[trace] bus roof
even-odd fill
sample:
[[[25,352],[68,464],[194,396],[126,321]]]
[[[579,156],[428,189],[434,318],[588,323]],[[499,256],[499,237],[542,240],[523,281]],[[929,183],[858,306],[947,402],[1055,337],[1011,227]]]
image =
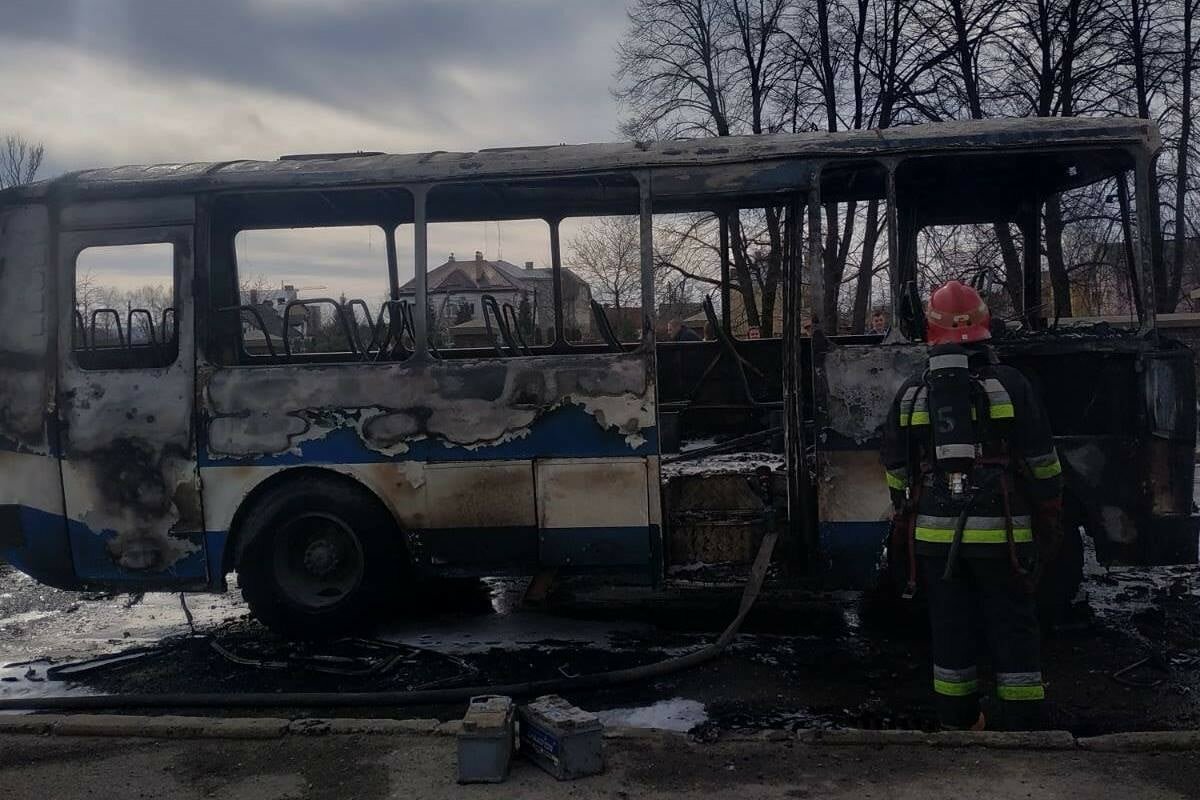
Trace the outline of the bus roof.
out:
[[[1148,120],[1118,117],[1078,118],[1033,118],[943,122],[875,130],[726,137],[646,143],[613,143],[488,149],[470,153],[437,151],[417,154],[319,154],[287,157],[274,161],[235,161],[114,167],[73,172],[54,179],[0,192],[0,202],[35,201],[61,191],[72,197],[145,196],[180,193],[296,189],[359,185],[432,183],[476,179],[516,179],[674,167],[690,167],[788,159],[849,161],[922,155],[1004,153],[1013,151],[1145,148],[1154,153],[1160,144],[1157,126]]]

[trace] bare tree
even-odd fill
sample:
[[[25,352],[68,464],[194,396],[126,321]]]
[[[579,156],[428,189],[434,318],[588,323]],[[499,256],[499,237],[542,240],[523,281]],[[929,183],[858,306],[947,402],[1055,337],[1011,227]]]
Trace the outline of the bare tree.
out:
[[[638,219],[632,216],[596,217],[584,226],[569,242],[568,249],[571,268],[587,282],[596,298],[619,309],[640,302],[640,231]]]
[[[776,98],[786,73],[786,57],[781,19],[791,0],[635,0],[628,11],[629,27],[618,48],[618,88],[614,93],[626,114],[622,131],[636,139],[659,139],[686,136],[725,136],[742,133],[768,133],[786,129],[785,120],[771,114],[782,107]],[[776,300],[784,261],[785,220],[781,208],[772,208],[748,214],[729,212],[730,254],[735,277],[749,324],[760,327],[765,335],[771,335]],[[763,250],[756,245],[757,231],[747,229],[747,224],[761,222],[761,230],[772,244]]]
[[[30,142],[20,135],[11,134],[4,136],[3,145],[0,149],[0,190],[32,182],[41,167],[44,156],[44,144]]]
[[[1200,0],[1182,0],[1180,27],[1180,86],[1178,106],[1179,132],[1176,146],[1173,259],[1170,292],[1167,301],[1171,303],[1171,311],[1179,295],[1186,266],[1188,233],[1186,221],[1189,183],[1191,177],[1189,169],[1193,127],[1192,80],[1195,71],[1200,38],[1195,29],[1196,15]]]
[[[1174,309],[1190,266],[1186,241],[1200,233],[1192,97],[1200,38],[1194,26],[1198,0],[631,0],[627,33],[620,44],[616,96],[621,104],[625,132],[638,139],[880,128],[931,120],[1124,114],[1158,121],[1166,145],[1152,171],[1151,260],[1160,311]],[[1056,317],[1072,314],[1072,297],[1126,303],[1126,288],[1079,293],[1071,280],[1092,280],[1123,287],[1123,277],[1102,278],[1097,253],[1111,259],[1119,252],[1106,237],[1121,237],[1121,215],[1110,185],[1099,194],[1077,191],[1047,198],[1040,219]],[[883,216],[879,202],[825,204],[821,264],[827,295],[814,299],[831,331],[845,314],[853,331],[863,330],[879,274],[893,265],[880,262],[878,247]],[[786,208],[741,209],[728,217],[733,286],[742,295],[748,323],[770,332],[776,293],[790,247]],[[986,227],[921,237],[923,276],[963,271],[989,287],[1002,287],[1003,305],[1021,309],[1024,299],[1019,239],[1006,219]],[[1177,240],[1173,251],[1164,240],[1164,228]],[[705,239],[712,231],[703,226],[690,235]],[[655,250],[660,266],[675,260]]]
[[[1115,41],[1124,54],[1113,77],[1115,110],[1145,119],[1162,121],[1168,108],[1166,101],[1177,69],[1171,42],[1171,4],[1166,0],[1125,0],[1112,3],[1110,9],[1117,34]],[[1150,268],[1154,278],[1156,292],[1155,305],[1159,311],[1173,311],[1179,294],[1179,276],[1168,276],[1163,253],[1161,216],[1159,212],[1161,189],[1157,162],[1151,162],[1149,181],[1150,205],[1154,210],[1150,217]]]

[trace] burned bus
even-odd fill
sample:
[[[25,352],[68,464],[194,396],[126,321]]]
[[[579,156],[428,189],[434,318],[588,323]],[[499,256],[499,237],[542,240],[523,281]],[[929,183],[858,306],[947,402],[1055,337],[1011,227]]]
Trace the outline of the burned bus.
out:
[[[746,563],[767,527],[780,530],[779,575],[813,586],[853,588],[871,580],[889,520],[888,493],[878,455],[879,430],[896,387],[927,358],[916,272],[918,234],[928,226],[953,223],[1015,224],[1024,232],[1023,327],[995,341],[1002,358],[1026,372],[1049,409],[1066,478],[1068,529],[1091,538],[1104,563],[1156,564],[1197,559],[1192,490],[1196,422],[1192,355],[1157,332],[1150,267],[1148,168],[1159,145],[1153,123],[1123,119],[1061,119],[937,124],[871,131],[399,155],[360,153],[82,171],[0,193],[0,558],[44,583],[70,589],[221,591],[233,570],[255,616],[289,634],[335,633],[370,617],[381,601],[424,576],[598,572],[660,588],[685,583],[700,565]],[[1141,316],[1132,332],[1052,330],[1042,316],[1039,208],[1048,195],[1131,174],[1135,182],[1127,252]],[[824,204],[873,199],[883,207],[894,325],[886,335],[841,335],[822,319],[821,248]],[[706,304],[707,339],[659,342],[654,318],[655,216],[705,212],[720,220],[720,304]],[[782,208],[789,242],[783,270],[782,335],[744,339],[734,329],[728,221],[741,209]],[[593,300],[564,260],[561,233],[567,221],[608,215],[630,219],[640,266],[630,336]],[[533,223],[548,237],[549,267],[435,256],[445,225]],[[255,284],[253,270],[265,259],[317,285],[308,298],[294,285]],[[332,241],[349,231],[366,246],[361,259],[337,260],[305,237],[317,231]],[[1078,538],[1054,573],[1059,588],[1079,581]],[[380,289],[379,296],[326,289],[346,274]],[[123,293],[100,289],[113,264],[127,267]],[[519,285],[536,297],[531,309],[497,295]],[[525,337],[521,315],[536,317],[538,336]],[[152,272],[162,279],[157,292],[137,288]]]

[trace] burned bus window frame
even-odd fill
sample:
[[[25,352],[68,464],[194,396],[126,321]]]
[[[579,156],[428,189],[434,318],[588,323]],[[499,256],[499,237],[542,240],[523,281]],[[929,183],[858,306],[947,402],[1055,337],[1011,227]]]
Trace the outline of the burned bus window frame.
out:
[[[490,259],[483,250],[474,250],[474,257],[456,255],[462,251],[448,250],[448,256],[435,255],[436,265],[427,258],[425,277],[426,330],[430,352],[437,357],[447,359],[471,358],[492,359],[526,357],[548,352],[557,340],[557,322],[560,317],[554,285],[560,278],[552,263],[552,231],[548,221],[539,216],[481,220],[429,220],[426,229],[427,254],[434,230],[446,226],[498,225],[503,223],[544,226],[544,259],[548,266],[534,267],[535,262],[526,260],[524,267],[505,260],[498,255]],[[449,342],[443,335],[443,326],[447,324],[446,311],[451,300],[467,298],[472,310],[471,320],[484,330],[471,336],[485,343],[459,344],[451,331]],[[431,285],[431,277],[442,268],[449,277],[462,270],[467,283],[455,286]],[[415,276],[400,287],[400,298],[416,307],[417,283]],[[521,329],[521,306],[527,302],[533,328],[527,332]],[[526,271],[535,272],[530,278],[538,284],[528,289],[518,284],[512,270],[523,278]],[[447,185],[431,186],[430,195],[435,198]],[[496,277],[512,286],[491,282]],[[543,330],[548,334],[538,341]],[[549,317],[539,319],[539,312]]]
[[[405,314],[394,304],[398,297],[398,270],[396,236],[403,225],[414,225],[414,196],[410,187],[396,185],[300,190],[292,192],[259,192],[232,194],[215,198],[211,234],[210,308],[209,349],[218,365],[391,364],[407,361],[416,351],[416,330],[404,329]],[[286,306],[289,317],[300,313],[295,308],[319,305],[334,308],[335,319],[349,350],[297,353],[282,338],[276,348],[267,333],[265,353],[249,353],[244,344],[244,324],[262,328],[265,322],[256,310],[241,303],[237,235],[246,231],[314,230],[367,227],[378,228],[384,245],[380,287],[387,297],[376,310],[363,298],[348,298],[345,304],[332,297],[299,298]],[[361,321],[368,321],[369,337],[360,336]],[[354,309],[367,307],[369,321]]]
[[[627,170],[607,170],[594,173],[562,173],[545,177],[514,180],[450,181],[427,185],[427,223],[542,220],[549,228],[552,305],[555,335],[551,341],[540,346],[529,345],[527,356],[610,352],[608,344],[581,344],[568,341],[565,334],[562,279],[563,263],[560,223],[569,218],[614,215],[641,215],[643,206],[649,211],[649,188],[646,177]],[[496,347],[449,349],[444,354],[453,358],[512,358],[514,354],[506,351],[497,356]],[[653,308],[642,313],[643,338],[622,344],[619,352],[630,352],[646,344],[645,333]],[[640,248],[644,284],[648,242],[641,241]],[[424,236],[424,229],[418,224],[416,237]],[[426,268],[418,256],[417,270]],[[425,287],[424,280],[417,282],[418,291]],[[431,350],[433,357],[441,355]]]
[[[186,298],[181,272],[183,268],[180,243],[173,238],[157,232],[119,231],[115,237],[97,237],[80,245],[72,254],[70,282],[70,357],[78,368],[85,371],[128,370],[156,370],[168,368],[180,359],[179,335],[180,309]],[[171,303],[157,317],[147,308],[114,309],[98,308],[85,316],[78,309],[78,296],[80,260],[88,250],[139,247],[161,245],[170,247]],[[97,320],[111,315],[115,319],[118,341],[116,346],[96,347],[95,328]],[[151,341],[136,345],[133,340],[134,319],[144,320],[140,323]],[[163,337],[169,326],[170,339]]]
[[[558,254],[564,276],[568,271],[588,290],[583,312],[589,324],[590,336],[584,338],[579,321],[579,296],[568,297],[566,281],[562,281],[559,306],[563,325],[562,335],[564,346],[576,350],[629,351],[637,347],[642,338],[644,327],[642,296],[641,232],[639,215],[635,213],[614,213],[610,214],[568,214],[558,221],[560,242]],[[604,226],[606,220],[621,220],[620,224],[630,224],[633,229],[633,252],[626,289],[626,303],[618,308],[615,304],[612,277],[606,286],[599,285],[605,282],[596,278],[598,271],[584,269],[575,256],[579,240],[584,231],[597,225]],[[594,234],[601,239],[611,239],[619,235],[613,227]],[[566,254],[562,253],[561,235],[563,223],[567,223]],[[623,320],[613,311],[634,309],[637,313]],[[572,314],[567,313],[571,305],[575,306]],[[622,335],[631,330],[632,335]]]
[[[241,304],[241,259],[237,240],[244,234],[291,231],[336,231],[352,229],[377,229],[383,241],[394,234],[385,226],[374,224],[341,224],[337,225],[313,225],[278,227],[249,227],[237,229],[233,237],[234,278],[238,281],[239,305],[243,324],[238,326],[239,356],[243,363],[253,363],[263,357],[276,358],[282,356],[287,363],[303,363],[311,357],[321,361],[332,359],[348,362],[370,360],[378,338],[377,324],[383,325],[388,307],[386,300],[376,313],[365,298],[353,297],[343,302],[333,296],[324,295],[287,301],[280,316],[281,332],[278,345],[272,343],[270,332],[263,330],[266,353],[252,353],[246,348],[245,335],[246,322],[261,328],[266,323],[261,311],[254,303]],[[286,335],[288,326],[314,309],[331,309],[332,315],[328,323],[336,329],[335,340],[346,345],[344,350],[315,350],[307,352],[295,352],[291,337]],[[364,343],[355,307],[367,307],[367,324],[370,329],[370,338]],[[390,290],[387,284],[387,254],[381,260],[383,268],[379,273],[385,280],[379,286],[390,297]]]

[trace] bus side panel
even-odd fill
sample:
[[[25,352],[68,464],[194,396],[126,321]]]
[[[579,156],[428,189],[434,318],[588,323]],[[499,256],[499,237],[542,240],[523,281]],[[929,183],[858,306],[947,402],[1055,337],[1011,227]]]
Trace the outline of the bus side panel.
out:
[[[440,568],[449,564],[466,571],[474,567],[527,567],[538,560],[538,543],[532,461],[461,462],[429,464],[408,460],[378,462],[311,461],[304,466],[347,476],[372,492],[387,506],[406,535],[410,553],[418,567]],[[239,509],[254,490],[295,465],[220,466],[218,460],[201,467],[205,518],[210,540],[227,537]],[[210,575],[219,576],[236,564],[238,553],[226,553],[223,559],[210,564]]]
[[[879,456],[880,435],[892,402],[903,381],[923,367],[927,357],[924,346],[835,345],[818,356],[815,386],[817,406],[817,484],[820,548],[819,564],[831,582],[840,586],[865,586],[872,578],[891,515],[891,502]]]
[[[48,210],[41,204],[0,209],[0,559],[48,584],[68,587],[74,581],[63,506],[60,469],[52,438],[47,427],[47,412],[53,393],[53,332],[51,252]]]
[[[540,533],[540,562],[552,566],[602,567],[630,565],[649,562],[650,517],[647,485],[648,473],[644,458],[610,458],[606,459],[544,459],[536,463],[538,514]]]
[[[532,569],[539,563],[566,563],[539,538],[539,512],[549,520],[565,519],[563,507],[589,502],[613,468],[625,475],[627,460],[637,466],[631,502],[623,494],[606,502],[614,514],[631,503],[639,509],[636,524],[625,518],[604,526],[564,524],[580,548],[570,564],[647,566],[653,560],[657,513],[650,513],[649,461],[658,453],[652,383],[642,355],[587,354],[417,363],[215,367],[201,372],[207,425],[201,456],[206,527],[211,535],[228,532],[242,500],[267,477],[292,467],[319,467],[350,475],[378,495],[398,519],[417,565],[443,570]],[[543,503],[542,477],[554,484],[554,478],[538,466],[546,459],[578,460],[594,472],[578,492],[560,493]],[[581,554],[606,553],[592,562]],[[223,560],[227,567],[236,562],[236,554]],[[626,539],[637,546],[619,547]]]

